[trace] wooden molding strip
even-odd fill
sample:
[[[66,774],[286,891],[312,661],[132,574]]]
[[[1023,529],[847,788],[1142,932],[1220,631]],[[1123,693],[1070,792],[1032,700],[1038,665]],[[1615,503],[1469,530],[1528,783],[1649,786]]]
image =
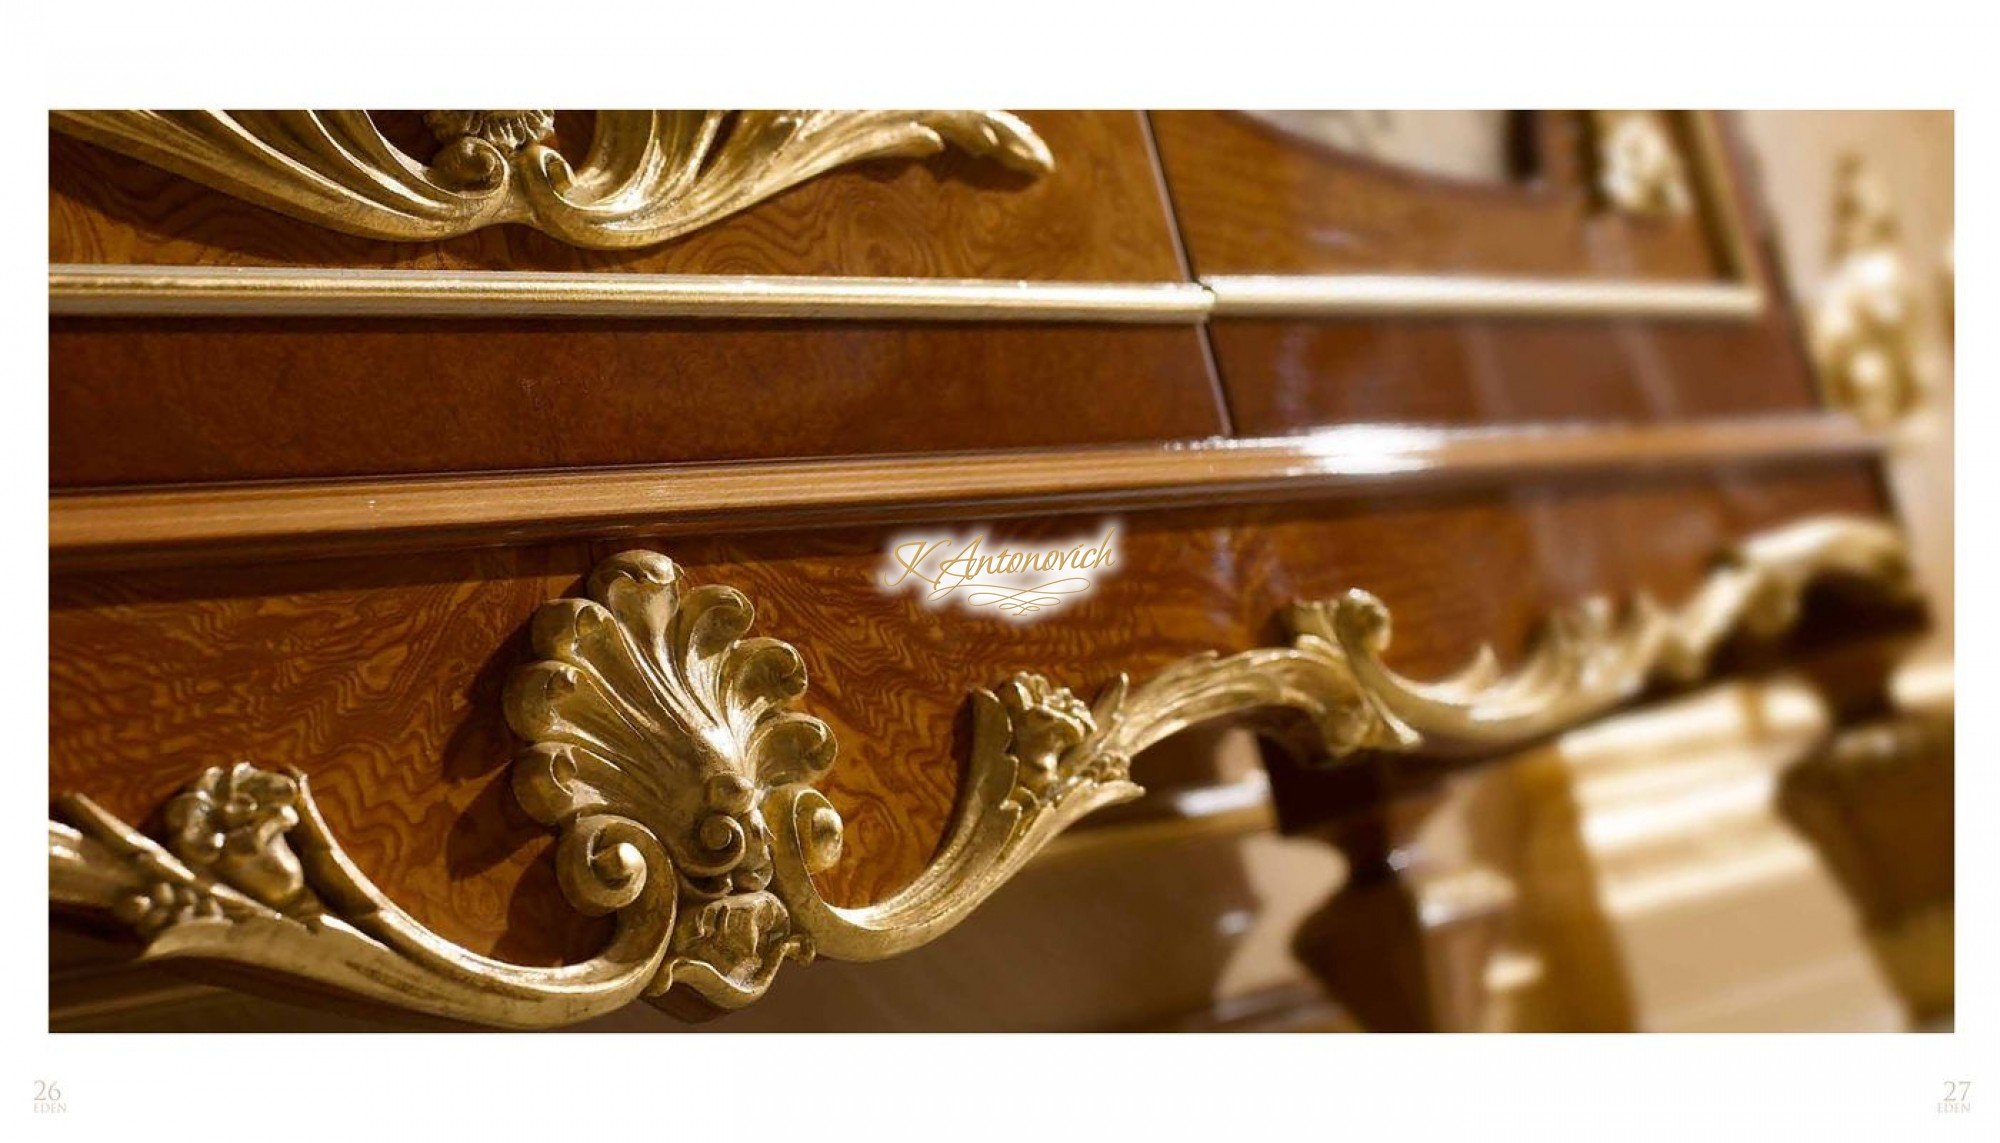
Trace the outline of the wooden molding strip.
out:
[[[50,307],[52,316],[290,317],[843,319],[1195,323],[1205,318],[1212,300],[1206,289],[1191,283],[1084,283],[890,278],[668,275],[552,272],[254,268],[60,264],[50,267]]]
[[[553,538],[602,538],[948,518],[1019,516],[1295,498],[1327,498],[1360,492],[1498,482],[1523,476],[1754,464],[1878,455],[1886,439],[1843,415],[1809,414],[1643,426],[1571,426],[1495,430],[1356,425],[1295,437],[960,454],[678,465],[461,476],[165,487],[135,490],[57,492],[50,497],[50,559],[57,565],[216,561],[237,558],[298,558],[419,548],[498,545]]]

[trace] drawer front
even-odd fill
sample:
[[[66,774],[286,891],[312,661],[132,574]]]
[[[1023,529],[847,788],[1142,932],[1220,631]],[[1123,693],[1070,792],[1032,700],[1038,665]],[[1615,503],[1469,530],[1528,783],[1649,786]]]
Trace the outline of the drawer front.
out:
[[[1690,607],[1710,616],[1685,632],[1705,664],[1715,641],[1756,620],[1711,562],[1735,540],[1811,515],[1877,516],[1880,496],[1869,464],[1839,460],[1778,470],[1562,485],[1521,482],[1501,489],[1344,503],[1127,513],[1116,525],[1119,558],[1086,597],[1035,623],[928,606],[881,583],[898,528],[676,537],[638,565],[608,559],[627,544],[571,543],[394,557],[58,574],[51,633],[52,789],[89,796],[88,822],[152,823],[197,776],[247,762],[262,772],[305,774],[316,803],[310,832],[422,931],[472,953],[530,966],[578,962],[612,938],[557,872],[578,857],[551,838],[546,796],[523,792],[518,738],[551,717],[520,695],[522,673],[537,657],[596,664],[584,620],[548,620],[551,601],[586,595],[599,632],[614,620],[635,633],[685,613],[663,654],[692,680],[734,678],[715,630],[780,639],[796,648],[803,677],[785,684],[770,663],[709,694],[707,704],[787,702],[839,747],[812,746],[786,781],[810,781],[835,839],[810,890],[832,908],[895,903],[959,852],[939,921],[880,939],[827,940],[829,955],[867,958],[929,940],[990,892],[1070,818],[1138,791],[1116,773],[1069,775],[1077,802],[1035,802],[1049,827],[961,848],[950,839],[968,813],[997,812],[991,769],[1028,766],[1027,729],[1052,716],[1075,729],[1092,717],[1074,704],[1099,695],[1097,717],[1111,734],[1105,687],[1128,675],[1132,706],[1117,729],[1138,751],[1188,722],[1275,706],[1316,710],[1325,751],[1369,705],[1351,706],[1346,659],[1322,660],[1333,628],[1300,627],[1291,606],[1366,587],[1396,619],[1384,668],[1417,679],[1449,676],[1483,643],[1518,663],[1538,625],[1594,593],[1649,593],[1676,604],[1698,591],[1723,595]],[[1555,687],[1512,733],[1436,740],[1444,755],[1505,749],[1629,698],[1659,665],[1652,652],[1610,691]],[[1014,544],[1072,539],[1078,521],[992,521],[988,530]],[[619,667],[635,727],[663,717],[646,670]],[[1005,707],[1018,716],[1012,753],[995,753],[986,723]],[[502,1023],[580,1018],[575,1008],[482,1016]],[[623,765],[644,771],[662,741],[642,734]],[[1889,573],[1834,552],[1834,573]],[[1320,634],[1269,660],[1291,630]],[[1785,572],[1784,592],[1803,592],[1810,577]],[[651,796],[667,797],[693,779],[670,779]]]

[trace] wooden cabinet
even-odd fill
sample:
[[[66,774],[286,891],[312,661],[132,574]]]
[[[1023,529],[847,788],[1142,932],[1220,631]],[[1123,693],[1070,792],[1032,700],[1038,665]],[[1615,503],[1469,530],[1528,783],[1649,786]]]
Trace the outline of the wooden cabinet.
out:
[[[740,205],[682,234],[624,248],[607,211],[670,217],[686,185],[619,197],[614,113],[471,123],[392,113],[57,114],[51,136],[51,873],[61,920],[126,942],[57,946],[55,1026],[304,1027],[361,1020],[679,1026],[630,1002],[759,1027],[922,1027],[898,996],[990,987],[997,998],[1081,969],[1090,941],[1009,957],[1046,916],[1099,917],[1116,933],[1200,923],[1207,935],[1111,1001],[940,1009],[938,1027],[1231,1026],[1247,1010],[1315,1026],[1460,1027],[1478,1022],[1493,942],[1432,925],[1406,861],[1443,785],[1626,705],[1740,671],[1819,662],[1863,691],[1923,616],[1880,478],[1881,435],[1821,407],[1755,202],[1720,121],[1690,113],[1661,120],[1691,182],[1686,213],[1632,217],[1600,201],[1574,152],[1612,126],[1575,113],[1531,118],[1540,174],[1525,187],[1455,188],[1318,150],[1230,113],[797,113],[797,122],[721,118],[695,185],[731,169],[728,148],[778,131],[743,167]],[[1118,556],[1081,592],[1025,617],[886,590],[883,569],[905,536],[929,529],[1036,551],[1110,529]],[[1241,889],[1253,858],[1343,879],[1330,902],[1286,897],[1305,973],[1251,972],[1259,1001],[1196,1012],[1201,985],[1263,925]],[[294,167],[394,149],[412,206],[305,195]],[[327,1011],[182,992],[149,1007],[140,960],[263,985]],[[1272,767],[1225,765],[1200,736],[1233,725],[1261,734]],[[360,233],[486,218],[510,220],[435,239]],[[838,155],[767,187],[801,138]],[[646,155],[708,122],[657,113]],[[1662,601],[1615,618],[1590,599]]]

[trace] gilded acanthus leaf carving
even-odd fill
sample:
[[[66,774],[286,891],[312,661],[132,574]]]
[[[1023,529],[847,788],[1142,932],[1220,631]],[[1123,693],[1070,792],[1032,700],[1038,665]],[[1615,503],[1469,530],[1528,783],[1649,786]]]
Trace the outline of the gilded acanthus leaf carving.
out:
[[[595,131],[582,164],[574,166],[549,143],[556,123],[552,111],[431,111],[425,119],[441,147],[426,163],[395,145],[365,111],[109,111],[54,111],[51,123],[58,129],[295,218],[365,237],[402,241],[442,240],[499,223],[526,224],[576,246],[611,249],[654,245],[717,221],[836,168],[866,159],[927,156],[952,146],[1034,176],[1054,166],[1046,145],[1023,121],[1002,111],[610,111],[595,112]]]
[[[1527,743],[1575,726],[1636,699],[1650,687],[1686,687],[1708,676],[1717,653],[1733,640],[1771,640],[1794,628],[1808,590],[1823,580],[1860,585],[1884,602],[1913,606],[1920,602],[1904,539],[1895,529],[1879,522],[1823,517],[1754,537],[1721,557],[1697,591],[1678,607],[1666,607],[1642,593],[1620,608],[1600,597],[1548,617],[1525,663],[1504,674],[1490,648],[1482,648],[1467,669],[1443,682],[1421,683],[1402,678],[1383,662],[1391,631],[1389,611],[1375,596],[1355,590],[1337,601],[1295,604],[1289,617],[1294,631],[1313,634],[1339,649],[1369,707],[1378,713],[1392,739],[1437,755],[1490,752],[1496,743]]]
[[[1579,724],[1630,700],[1653,683],[1692,684],[1731,640],[1775,638],[1794,627],[1809,588],[1835,578],[1897,603],[1915,600],[1907,557],[1897,532],[1875,522],[1832,519],[1803,522],[1742,544],[1683,606],[1589,604],[1555,618],[1534,655],[1509,674],[1489,654],[1442,683],[1412,683],[1383,664],[1390,633],[1387,609],[1366,592],[1293,607],[1290,645],[1186,659],[1137,687],[1118,676],[1091,702],[1028,672],[972,694],[972,749],[955,817],[931,866],[903,889],[867,907],[837,907],[820,896],[812,877],[842,858],[842,819],[815,784],[836,761],[829,727],[794,707],[807,692],[803,660],[788,643],[751,635],[752,604],[727,585],[686,586],[679,566],[655,552],[625,552],[598,565],[583,597],[546,603],[531,623],[536,660],[518,670],[505,695],[506,717],[525,742],[512,772],[518,801],[559,835],[554,858],[559,885],[578,910],[617,918],[611,943],[587,962],[550,968],[506,964],[454,945],[409,916],[356,869],[325,825],[303,774],[280,775],[246,764],[208,769],[166,806],[164,846],[75,793],[61,798],[50,828],[51,900],[117,915],[148,941],[144,957],[230,961],[445,1017],[510,1026],[547,1026],[582,1020],[643,996],[680,1012],[738,1008],[762,996],[785,961],[880,959],[926,943],[961,921],[1066,827],[1095,809],[1137,796],[1131,761],[1146,748],[1196,723],[1254,712],[1290,712],[1286,739],[1321,761],[1370,753],[1497,754]]]

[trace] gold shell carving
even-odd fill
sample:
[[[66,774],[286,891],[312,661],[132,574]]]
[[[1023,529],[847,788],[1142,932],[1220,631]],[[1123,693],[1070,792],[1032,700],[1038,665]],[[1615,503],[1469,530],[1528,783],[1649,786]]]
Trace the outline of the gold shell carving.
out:
[[[928,156],[951,145],[1033,176],[1052,170],[1053,160],[1043,141],[1023,121],[1002,111],[599,111],[587,156],[576,168],[547,143],[555,125],[551,111],[432,111],[425,119],[442,146],[427,165],[396,147],[365,111],[110,111],[53,111],[55,128],[298,219],[364,237],[401,241],[440,241],[499,223],[523,223],[576,246],[616,250],[657,244],[727,217],[835,168],[866,159]]]
[[[51,901],[113,913],[147,940],[144,959],[199,958],[247,965],[422,1012],[510,1027],[552,1026],[588,1018],[643,996],[686,1014],[741,1007],[761,997],[785,960],[876,960],[927,943],[963,919],[1068,825],[1095,809],[1137,796],[1130,763],[1141,750],[1201,721],[1256,711],[1291,712],[1290,742],[1321,761],[1357,754],[1494,755],[1561,731],[1624,704],[1652,685],[1694,683],[1732,639],[1776,639],[1794,626],[1808,588],[1828,578],[1859,586],[1880,600],[1916,600],[1901,536],[1878,522],[1822,518],[1764,535],[1732,552],[1688,603],[1671,610],[1641,599],[1620,613],[1598,601],[1557,617],[1528,662],[1506,674],[1486,652],[1466,672],[1438,684],[1406,681],[1382,663],[1390,632],[1388,611],[1366,592],[1292,608],[1290,645],[1187,659],[1136,688],[1117,677],[1090,704],[1036,674],[973,692],[973,748],[958,811],[932,867],[885,901],[855,909],[826,902],[811,877],[840,859],[842,821],[814,784],[836,761],[827,725],[791,708],[806,692],[805,668],[790,644],[751,635],[752,604],[727,585],[685,586],[679,566],[655,552],[626,552],[602,563],[581,598],[546,603],[531,624],[537,661],[519,669],[504,698],[509,722],[526,743],[513,770],[515,795],[532,816],[558,830],[557,879],[574,907],[618,920],[609,946],[587,962],[548,969],[503,963],[455,946],[406,915],[351,864],[325,826],[303,775],[277,775],[245,764],[209,770],[167,807],[168,845],[152,840],[78,793],[62,797],[50,829]]]

